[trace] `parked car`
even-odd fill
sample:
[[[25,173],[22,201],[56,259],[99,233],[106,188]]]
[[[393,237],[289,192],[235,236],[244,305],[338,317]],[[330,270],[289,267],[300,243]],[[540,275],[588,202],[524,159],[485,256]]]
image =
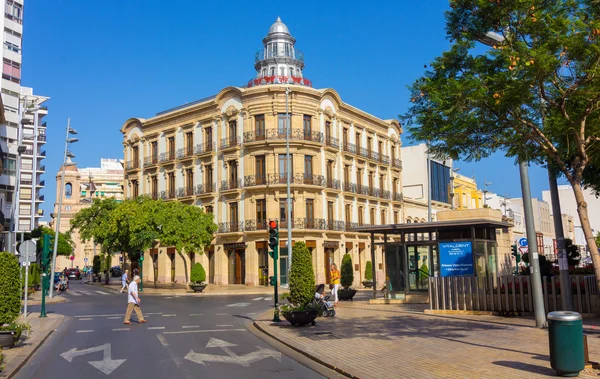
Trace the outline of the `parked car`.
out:
[[[115,266],[111,268],[110,271],[112,277],[120,277],[121,275],[121,268],[119,266]]]
[[[79,280],[82,279],[81,271],[77,268],[70,268],[72,269],[67,269],[67,277],[70,279],[75,279]]]

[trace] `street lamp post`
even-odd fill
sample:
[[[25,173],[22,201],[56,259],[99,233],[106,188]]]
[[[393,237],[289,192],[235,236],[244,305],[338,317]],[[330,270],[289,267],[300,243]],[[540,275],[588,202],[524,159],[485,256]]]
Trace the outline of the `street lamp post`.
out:
[[[51,265],[51,271],[50,275],[53,277],[55,269],[58,244],[59,233],[61,213],[62,207],[62,202],[64,194],[64,189],[65,171],[67,164],[67,157],[72,158],[76,157],[68,150],[69,143],[73,143],[78,141],[78,139],[70,137],[70,135],[75,135],[78,133],[70,127],[70,119],[69,117],[66,131],[65,144],[63,162],[61,173],[61,180],[59,201],[55,229],[55,235],[54,240],[53,253]],[[50,285],[49,292],[49,297],[52,298],[53,296],[53,285]]]
[[[287,272],[288,284],[289,282],[289,273],[291,268],[292,258],[292,228],[293,224],[292,215],[291,182],[291,158],[289,146],[289,142],[291,130],[291,122],[289,115],[288,100],[289,94],[292,92],[288,86],[285,91],[286,97],[286,150],[287,172],[287,201],[288,205],[287,210],[287,220],[288,218],[287,227],[287,245],[289,264],[287,268]]]

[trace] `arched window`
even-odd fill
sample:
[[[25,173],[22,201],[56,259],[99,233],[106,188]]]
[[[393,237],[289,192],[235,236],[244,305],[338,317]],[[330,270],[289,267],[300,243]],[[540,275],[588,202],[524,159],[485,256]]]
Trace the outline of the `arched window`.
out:
[[[275,76],[276,70],[276,68],[275,67],[271,67],[271,76]]]
[[[70,199],[72,195],[72,185],[71,183],[67,183],[65,186],[65,197],[68,199]]]

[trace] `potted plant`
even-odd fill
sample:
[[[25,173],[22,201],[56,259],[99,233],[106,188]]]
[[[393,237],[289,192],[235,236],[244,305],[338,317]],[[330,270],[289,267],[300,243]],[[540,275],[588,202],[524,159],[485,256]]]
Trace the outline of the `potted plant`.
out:
[[[289,287],[290,292],[289,297],[290,304],[282,305],[280,311],[286,319],[294,326],[300,326],[308,324],[314,325],[318,312],[314,304],[315,286],[315,280],[312,264],[311,255],[304,242],[297,242],[293,245]]]
[[[15,321],[19,315],[21,304],[20,273],[18,260],[14,255],[7,252],[1,252],[0,255],[0,282],[0,347],[13,347],[15,340],[15,334],[21,332],[16,327]]]
[[[189,286],[195,292],[201,292],[205,289],[206,285],[205,281],[206,279],[206,273],[203,267],[200,263],[195,263],[193,267],[192,267],[190,279],[191,279]]]
[[[363,286],[367,288],[372,288],[373,286],[373,279],[372,270],[373,266],[371,261],[367,261],[365,266],[365,270],[364,274],[365,280],[362,281]]]
[[[339,300],[352,300],[357,292],[356,290],[351,288],[354,279],[353,272],[352,259],[350,254],[346,253],[342,259],[341,270],[341,284],[343,288],[338,291],[338,296]]]

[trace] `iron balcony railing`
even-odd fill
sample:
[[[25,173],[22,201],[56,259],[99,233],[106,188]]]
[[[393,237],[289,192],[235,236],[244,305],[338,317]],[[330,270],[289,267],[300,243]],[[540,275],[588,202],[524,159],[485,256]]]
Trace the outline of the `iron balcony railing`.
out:
[[[354,193],[358,192],[357,191],[357,187],[356,183],[344,182],[344,191]]]
[[[358,193],[358,194],[363,195],[369,195],[369,187],[365,185],[359,185],[358,187],[357,185]]]
[[[161,191],[160,196],[161,199],[172,199],[176,198],[176,191],[174,190],[170,190],[166,191]]]
[[[263,230],[267,230],[268,224],[268,220],[258,219],[254,219],[252,220],[246,220],[245,222],[244,229],[246,232],[253,231]]]
[[[215,144],[211,142],[207,142],[202,144],[197,144],[195,147],[195,154],[198,155],[209,153],[210,153],[216,150]]]
[[[339,148],[339,142],[338,138],[330,136],[326,136],[325,141],[326,145],[329,146],[333,147],[337,149]]]
[[[390,157],[384,154],[380,154],[379,161],[384,164],[387,165],[391,164],[390,163]]]
[[[391,199],[391,194],[389,190],[380,190],[380,197],[387,200]]]
[[[181,148],[177,150],[177,159],[182,159],[192,157],[194,154],[194,148],[192,147],[184,147],[186,148]]]
[[[304,54],[298,49],[295,48],[291,50],[273,51],[267,50],[266,54],[264,49],[256,52],[255,57],[255,63],[265,59],[276,58],[287,58],[296,60],[304,62]]]
[[[255,186],[266,185],[267,183],[267,176],[265,175],[249,175],[244,177],[244,187],[251,187]]]
[[[194,189],[193,187],[182,187],[177,189],[177,196],[178,198],[192,196],[195,194]]]
[[[144,158],[144,166],[148,167],[151,166],[157,165],[159,162],[159,158],[158,154],[155,154]]]
[[[356,154],[357,150],[357,148],[355,144],[350,143],[347,143],[343,144],[343,149],[344,151],[352,154]]]
[[[323,175],[305,174],[296,174],[294,178],[294,183],[297,184],[313,185],[318,186],[324,186],[325,184],[325,180]]]
[[[243,232],[244,230],[244,222],[224,222],[218,224],[218,233],[226,233],[239,232]]]
[[[327,178],[326,181],[326,186],[327,188],[339,190],[340,188],[340,180],[333,179]]]
[[[369,196],[376,197],[380,197],[380,194],[381,192],[379,188],[376,188],[370,187],[368,192]]]
[[[282,141],[286,140],[286,129],[268,129],[263,131],[250,131],[244,133],[244,142],[247,143],[265,141],[275,141],[279,140]],[[307,141],[323,143],[323,133],[314,131],[306,131],[302,129],[292,129],[289,137],[291,141]]]
[[[242,182],[239,178],[235,180],[223,180],[221,183],[221,187],[220,189],[221,191],[238,189],[242,188]]]
[[[196,195],[199,195],[206,194],[214,192],[216,187],[215,183],[203,183],[205,184],[200,184],[196,186]]]
[[[343,221],[329,220],[327,223],[327,230],[334,231],[345,231],[345,222]]]
[[[401,169],[402,167],[402,161],[400,159],[394,158],[396,159],[393,159],[391,163],[392,163],[392,167],[399,168]]]
[[[234,147],[241,146],[241,138],[239,137],[228,137],[221,139],[221,149],[233,148]]]
[[[129,160],[131,161],[127,161],[125,167],[126,170],[131,170],[138,169],[139,167],[139,160]]]
[[[396,191],[393,195],[393,200],[396,201],[401,202],[403,199],[402,194],[397,192]]]
[[[169,162],[175,160],[175,151],[168,151],[170,152],[162,153],[160,154],[159,159],[160,163],[164,163]]]

